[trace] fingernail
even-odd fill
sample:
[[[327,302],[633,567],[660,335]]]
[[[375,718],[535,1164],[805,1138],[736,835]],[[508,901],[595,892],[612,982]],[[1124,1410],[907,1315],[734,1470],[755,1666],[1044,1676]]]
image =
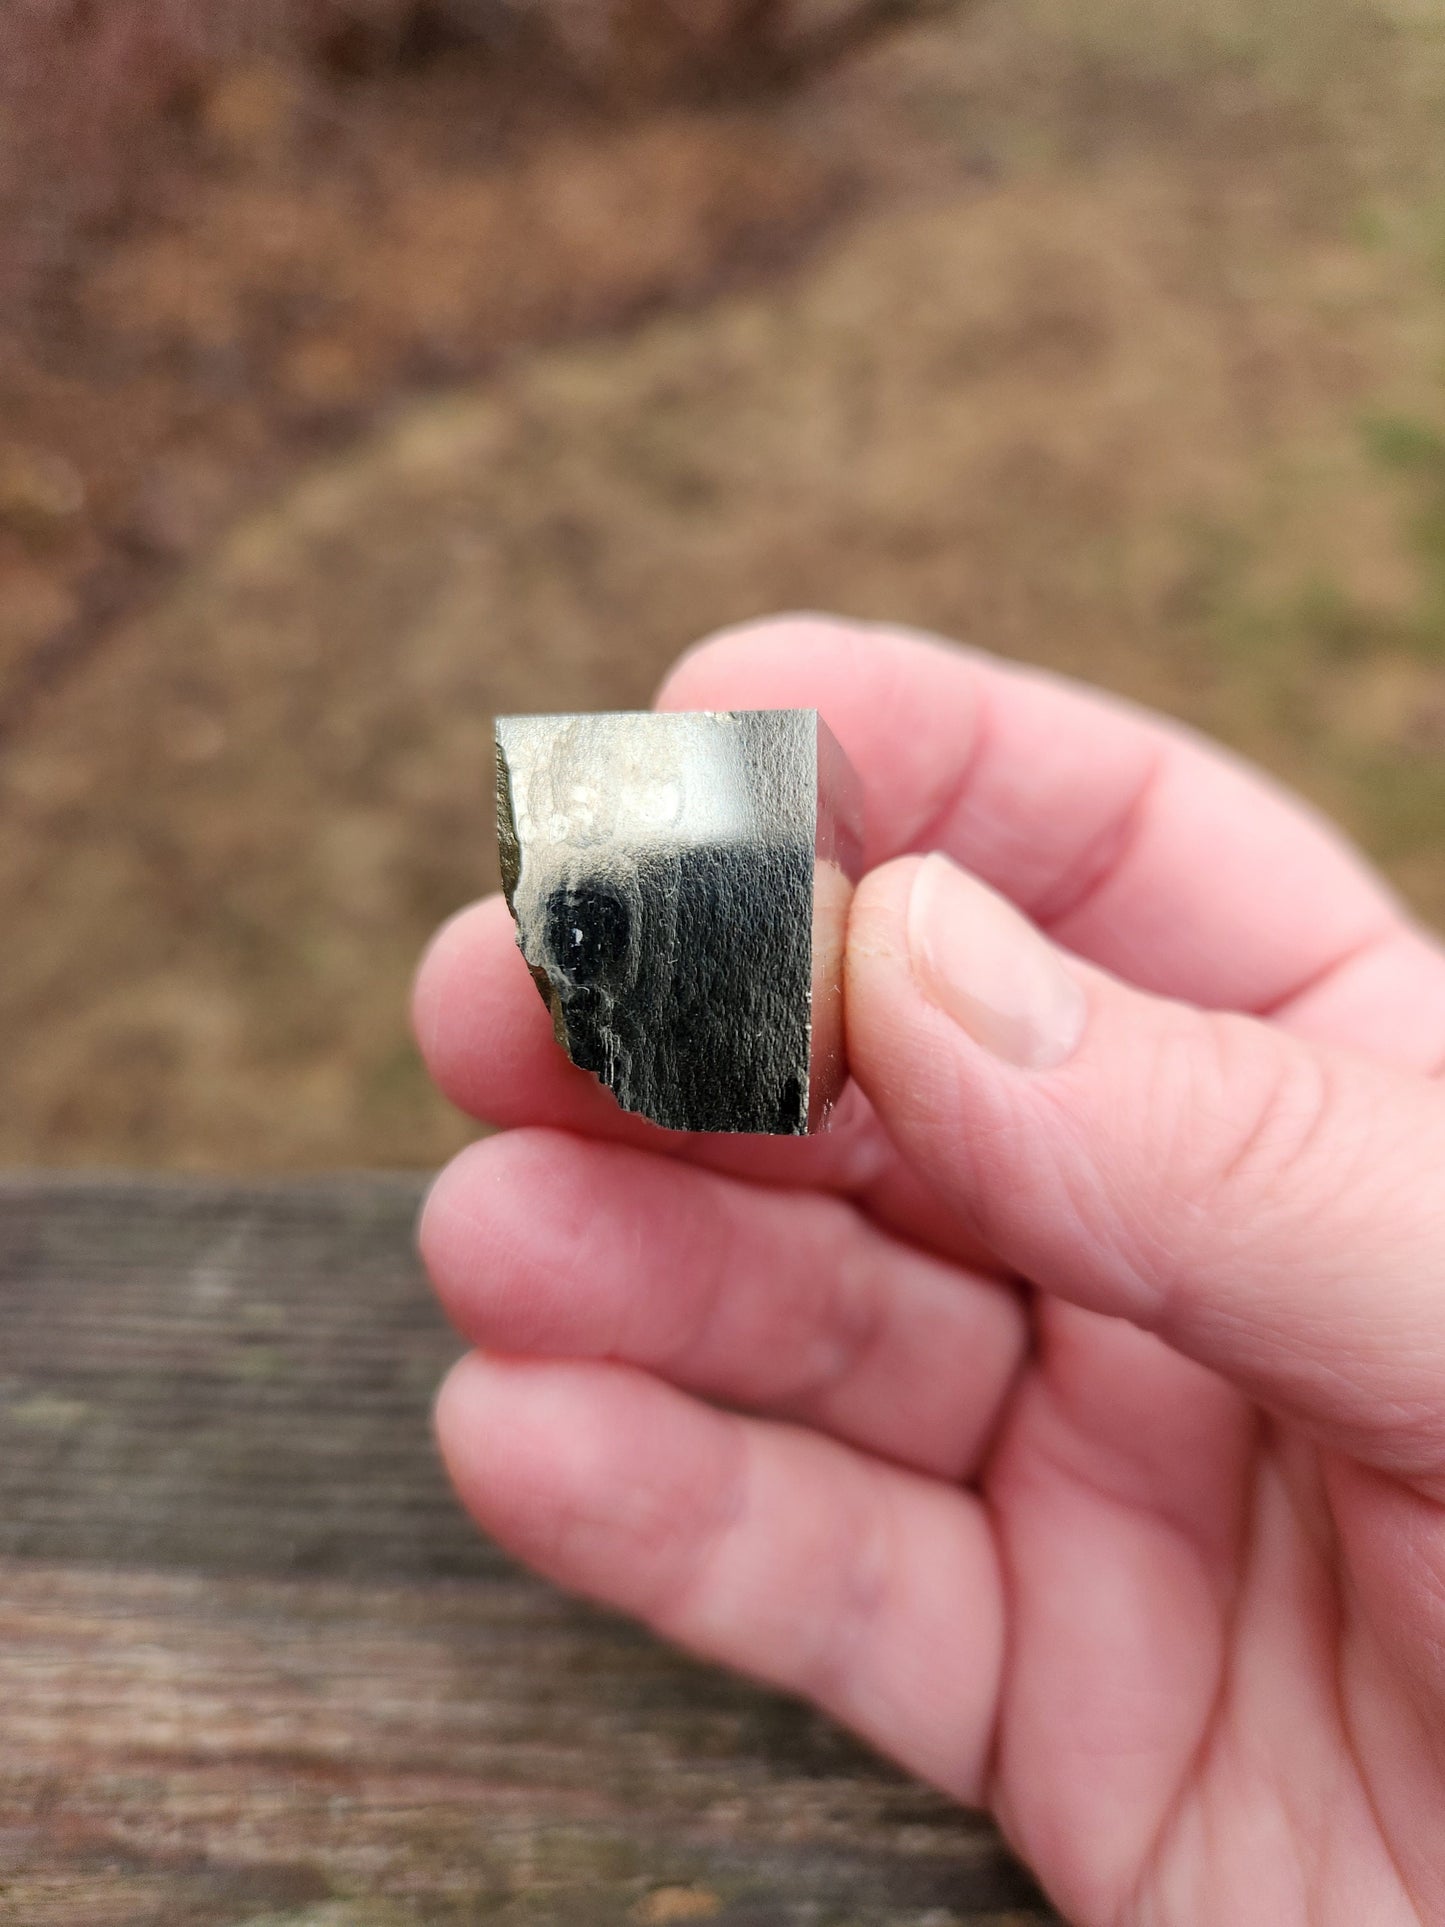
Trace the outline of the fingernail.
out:
[[[1039,1070],[1057,1067],[1071,1056],[1082,1037],[1087,1013],[1086,994],[1053,945],[1007,901],[935,853],[927,858],[916,873],[908,905],[908,943],[913,973],[925,997],[952,1018],[981,1046],[1012,1065]]]

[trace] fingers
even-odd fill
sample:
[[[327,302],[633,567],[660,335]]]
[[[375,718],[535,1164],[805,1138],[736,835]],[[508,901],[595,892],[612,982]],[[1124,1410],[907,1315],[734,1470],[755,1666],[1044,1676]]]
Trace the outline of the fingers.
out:
[[[474,1356],[459,1365],[443,1387],[436,1414],[440,1446],[459,1493],[478,1523],[507,1549],[557,1582],[641,1617],[667,1638],[818,1703],[914,1771],[970,1803],[980,1799],[998,1695],[1002,1652],[1002,1598],[994,1547],[979,1501],[955,1488],[861,1458],[845,1447],[793,1428],[716,1411],[626,1365],[489,1360]]]
[[[473,1146],[444,1171],[427,1201],[420,1232],[423,1255],[449,1314],[468,1340],[491,1351],[623,1361],[658,1373],[684,1388],[738,1406],[802,1420],[875,1452],[946,1478],[974,1472],[1027,1346],[1026,1318],[1014,1293],[897,1242],[837,1198],[756,1187],[631,1150],[542,1131],[522,1131]]]
[[[941,849],[1014,901],[1068,947],[1143,986],[1213,1007],[1273,1011],[1307,989],[1300,1027],[1332,1018],[1330,975],[1361,960],[1406,994],[1428,982],[1439,1005],[1445,974],[1440,948],[1413,935],[1385,889],[1335,831],[1259,775],[1171,723],[1051,676],[901,632],[815,617],[793,617],[726,632],[683,658],[659,697],[665,708],[817,706],[859,769],[865,791],[870,865],[914,850]],[[1416,1065],[1445,1058],[1445,1008],[1428,1040],[1395,998],[1383,1004],[1347,991],[1341,997],[1365,1031],[1359,1047],[1382,1044]]]
[[[939,858],[890,865],[866,881],[856,897],[848,947],[848,1020],[853,1067],[897,1141],[1000,1255],[1048,1293],[1137,1323],[1353,1454],[1394,1472],[1433,1478],[1445,1460],[1445,1093],[1438,1085],[1299,1042],[1254,1019],[1206,1014],[1144,995],[1063,956],[998,897]]]
[[[1382,1061],[1430,1075],[1445,1073],[1445,965],[1437,939],[1404,925],[1382,939],[1364,945],[1264,1014],[1294,1034],[1367,1052]]]
[[[499,895],[461,912],[439,931],[420,966],[413,998],[413,1025],[430,1073],[448,1098],[470,1114],[502,1127],[546,1123],[677,1156],[702,1156],[719,1168],[762,1181],[857,1191],[871,1184],[897,1161],[865,1103],[844,1104],[831,1131],[810,1138],[776,1139],[667,1132],[624,1112],[597,1079],[572,1065],[557,1044],[547,1012],[515,943],[515,927]]]
[[[668,1132],[624,1112],[595,1078],[571,1065],[557,1045],[547,1013],[516,946],[513,923],[499,896],[463,911],[438,932],[419,969],[413,1005],[415,1032],[429,1071],[444,1093],[471,1115],[502,1127],[551,1126],[649,1150],[674,1160],[695,1162],[759,1183],[840,1191],[866,1204],[880,1223],[967,1266],[992,1270],[992,1259],[900,1157],[856,1085],[846,1090],[827,1133],[792,1139]]]

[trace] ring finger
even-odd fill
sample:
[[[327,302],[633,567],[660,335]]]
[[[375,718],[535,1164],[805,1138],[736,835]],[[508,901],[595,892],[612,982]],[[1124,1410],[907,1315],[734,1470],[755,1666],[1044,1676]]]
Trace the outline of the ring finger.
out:
[[[485,1349],[514,1355],[613,1360],[639,1366],[711,1400],[808,1424],[875,1453],[945,1478],[972,1476],[1029,1344],[1026,1315],[1015,1291],[892,1237],[840,1197],[753,1184],[637,1150],[540,1129],[517,1130],[470,1147],[441,1174],[426,1204],[420,1234],[423,1255],[450,1316],[466,1338]]]

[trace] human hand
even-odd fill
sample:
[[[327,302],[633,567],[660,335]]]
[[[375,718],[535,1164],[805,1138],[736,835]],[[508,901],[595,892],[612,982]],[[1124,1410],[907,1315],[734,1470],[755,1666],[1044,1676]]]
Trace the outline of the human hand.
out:
[[[682,660],[660,698],[675,709],[817,705],[861,771],[872,863],[849,923],[846,1005],[855,1088],[831,1134],[799,1142],[671,1136],[627,1115],[559,1053],[498,899],[461,914],[436,939],[418,978],[415,1024],[433,1076],[457,1103],[508,1130],[467,1150],[439,1178],[422,1219],[422,1250],[451,1317],[477,1347],[442,1388],[436,1423],[462,1499],[487,1532],[560,1583],[641,1616],[667,1637],[810,1698],[960,1801],[990,1807],[1063,1910],[1080,1923],[1377,1923],[1445,1920],[1445,1079],[1445,955],[1330,830],[1266,783],[1173,727],[1043,676],[899,634],[799,618],[727,634]]]

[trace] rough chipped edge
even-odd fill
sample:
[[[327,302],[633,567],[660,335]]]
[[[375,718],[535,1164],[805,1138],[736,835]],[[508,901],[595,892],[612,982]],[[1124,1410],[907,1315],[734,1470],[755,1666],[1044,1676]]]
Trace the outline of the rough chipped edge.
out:
[[[550,1014],[555,1040],[571,1056],[561,1005],[545,970],[527,958],[516,905],[516,893],[520,879],[522,859],[520,841],[516,826],[511,773],[502,738],[502,726],[499,718],[494,727],[496,814],[500,867],[503,893],[516,930],[516,942],[534,982]]]

